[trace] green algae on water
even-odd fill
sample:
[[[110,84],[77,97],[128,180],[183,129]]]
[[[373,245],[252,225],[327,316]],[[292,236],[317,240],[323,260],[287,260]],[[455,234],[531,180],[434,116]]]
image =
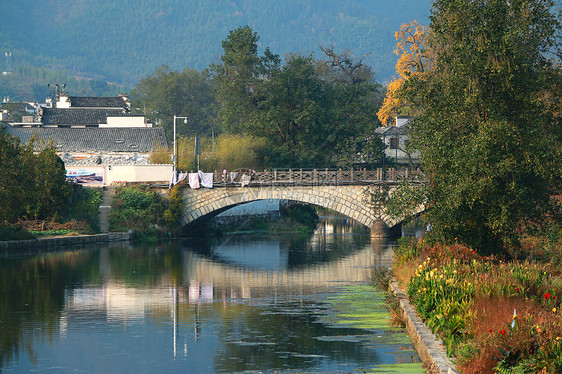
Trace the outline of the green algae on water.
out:
[[[427,373],[423,367],[423,363],[419,362],[412,362],[414,363],[409,363],[387,364],[379,365],[368,370],[364,373],[387,373],[414,374],[418,374]]]

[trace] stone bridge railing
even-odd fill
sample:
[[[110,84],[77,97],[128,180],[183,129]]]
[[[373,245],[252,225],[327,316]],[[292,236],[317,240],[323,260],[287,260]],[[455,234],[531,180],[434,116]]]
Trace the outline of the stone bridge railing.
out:
[[[214,171],[213,180],[214,186],[233,186],[242,184],[249,185],[263,184],[272,185],[280,184],[284,185],[288,184],[301,185],[327,184],[334,185],[353,184],[370,183],[383,181],[390,182],[396,182],[402,180],[408,180],[412,181],[423,182],[425,179],[420,169],[414,170],[399,170],[391,168],[384,170],[380,168],[372,170],[361,169],[357,170],[327,169],[275,169],[263,171],[259,171],[248,169],[240,169],[229,172]]]

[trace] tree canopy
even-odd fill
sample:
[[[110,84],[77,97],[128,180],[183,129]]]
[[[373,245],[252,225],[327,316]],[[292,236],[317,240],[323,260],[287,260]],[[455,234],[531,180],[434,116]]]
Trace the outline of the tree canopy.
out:
[[[168,138],[172,139],[174,115],[188,118],[185,120],[176,121],[177,134],[187,136],[210,136],[215,129],[215,100],[210,80],[206,72],[200,72],[186,68],[181,72],[173,71],[167,66],[163,65],[139,82],[131,94],[134,108],[142,113],[146,113],[149,119],[165,127]]]
[[[435,230],[451,240],[457,239],[483,250],[506,248],[517,241],[517,228],[545,214],[551,205],[549,197],[555,184],[560,182],[562,167],[559,107],[557,114],[553,102],[560,102],[560,50],[556,33],[561,29],[553,11],[553,0],[514,0],[510,1],[464,0],[435,0],[433,4],[428,45],[434,58],[431,69],[406,81],[403,94],[416,110],[412,127],[414,144],[421,153],[422,163],[431,182],[427,197],[428,215]]]
[[[289,54],[282,65],[280,57],[266,48],[261,57],[258,52],[259,36],[247,25],[230,32],[222,44],[224,51],[219,63],[210,66],[212,73],[216,95],[219,106],[219,119],[225,131],[266,137],[278,163],[288,166],[315,167],[341,165],[349,166],[367,160],[371,166],[379,160],[382,146],[378,137],[368,137],[379,123],[374,118],[374,108],[380,101],[380,85],[375,82],[372,72],[360,62],[355,64],[347,53],[339,55],[331,49],[323,49],[329,61],[315,60],[311,55]]]
[[[394,53],[399,56],[396,66],[396,75],[392,80],[387,87],[387,92],[381,107],[377,113],[378,118],[383,125],[389,124],[396,115],[409,115],[408,106],[404,97],[400,95],[399,91],[405,81],[412,75],[422,73],[427,69],[432,57],[428,56],[429,52],[425,47],[428,29],[415,21],[401,25],[400,29],[394,34],[397,41]]]
[[[53,147],[47,146],[35,156],[33,150],[34,140],[27,145],[21,145],[18,139],[7,135],[0,127],[0,225],[5,223],[10,224],[14,223],[21,219],[43,219],[51,217],[69,204],[68,198],[71,192],[71,187],[66,181],[66,174],[63,162],[57,155]]]

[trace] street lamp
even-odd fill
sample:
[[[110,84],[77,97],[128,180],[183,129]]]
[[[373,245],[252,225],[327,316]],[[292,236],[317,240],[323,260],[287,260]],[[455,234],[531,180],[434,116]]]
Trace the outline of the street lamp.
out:
[[[173,138],[174,142],[173,159],[173,178],[174,184],[177,179],[177,157],[176,136],[176,119],[184,119],[184,124],[187,124],[187,117],[183,117],[174,115],[173,132],[174,130]]]

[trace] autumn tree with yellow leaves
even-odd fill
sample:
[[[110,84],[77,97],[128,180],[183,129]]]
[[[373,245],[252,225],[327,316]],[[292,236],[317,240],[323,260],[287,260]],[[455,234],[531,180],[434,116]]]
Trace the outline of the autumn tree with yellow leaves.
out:
[[[389,83],[383,103],[377,114],[380,121],[383,125],[387,125],[391,119],[400,114],[408,114],[408,106],[400,96],[399,91],[405,81],[415,74],[423,73],[427,69],[430,60],[427,52],[425,48],[428,29],[415,20],[409,23],[401,25],[400,29],[394,34],[397,41],[395,52],[399,57],[396,66],[396,72],[397,76]]]

